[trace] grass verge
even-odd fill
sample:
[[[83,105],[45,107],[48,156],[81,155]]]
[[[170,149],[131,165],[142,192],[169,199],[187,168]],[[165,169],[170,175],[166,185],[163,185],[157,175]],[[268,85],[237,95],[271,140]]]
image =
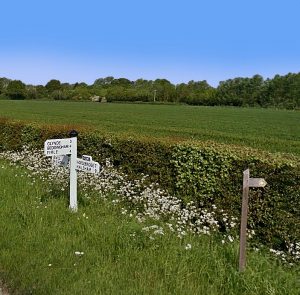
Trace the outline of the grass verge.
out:
[[[64,192],[53,197],[47,191],[47,186],[38,180],[34,180],[27,171],[18,167],[12,167],[0,160],[0,277],[9,285],[11,293],[22,294],[226,294],[300,294],[299,268],[288,269],[263,253],[250,252],[248,256],[248,266],[245,273],[238,274],[236,264],[238,245],[234,243],[223,245],[217,237],[203,236],[189,236],[179,239],[171,233],[154,235],[152,240],[143,228],[155,223],[141,224],[127,216],[121,214],[119,208],[108,201],[103,201],[91,191],[88,199],[84,196],[80,196],[79,213],[70,213],[67,207],[67,199]]]

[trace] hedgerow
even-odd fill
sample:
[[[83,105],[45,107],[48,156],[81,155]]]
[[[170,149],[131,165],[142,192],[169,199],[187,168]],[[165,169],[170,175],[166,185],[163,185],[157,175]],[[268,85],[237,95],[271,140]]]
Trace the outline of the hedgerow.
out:
[[[299,158],[280,154],[273,154],[248,148],[219,144],[212,142],[184,142],[180,143],[150,138],[136,138],[99,133],[89,129],[78,126],[78,153],[91,155],[97,161],[104,163],[107,158],[117,167],[127,174],[128,178],[134,179],[146,174],[150,182],[157,182],[163,188],[183,200],[183,204],[193,201],[198,207],[206,208],[213,204],[225,211],[230,215],[239,216],[241,204],[242,186],[242,176],[245,169],[250,168],[251,177],[260,177],[265,178],[268,184],[265,188],[255,188],[250,190],[249,213],[248,228],[255,231],[255,242],[263,243],[274,249],[287,250],[287,245],[295,244],[300,241],[300,169]],[[40,125],[1,119],[0,124],[0,150],[20,150],[24,144],[34,149],[42,148],[46,139],[67,137],[71,126]],[[222,225],[222,218],[218,219]]]

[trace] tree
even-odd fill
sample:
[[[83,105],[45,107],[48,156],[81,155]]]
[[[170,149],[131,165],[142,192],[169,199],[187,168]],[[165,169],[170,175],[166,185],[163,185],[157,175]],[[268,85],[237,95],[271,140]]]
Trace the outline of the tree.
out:
[[[93,93],[85,83],[79,83],[71,92],[70,90],[70,95],[71,99],[78,100],[89,100]]]
[[[40,99],[47,97],[47,88],[46,90],[45,86],[41,85],[37,85],[35,88],[36,90],[37,98]]]
[[[297,74],[289,73],[284,76],[277,75],[272,79],[268,81],[268,85],[267,92],[271,105],[279,107],[287,108],[291,109],[299,107],[300,103],[300,73]]]
[[[6,89],[10,81],[10,80],[4,77],[2,78],[0,78],[0,94],[4,92],[5,92]]]
[[[290,87],[290,92],[289,90],[290,95],[291,105],[294,105],[294,107],[300,107],[300,73],[296,74],[294,74],[293,77]]]
[[[49,81],[46,85],[47,86],[45,86],[49,94],[50,94],[54,91],[59,90],[61,90],[61,84],[59,80],[57,80],[53,79]]]
[[[133,82],[132,82],[129,80],[125,78],[120,78],[112,80],[111,85],[121,86],[124,87],[128,87],[132,86]]]
[[[111,84],[114,79],[114,77],[110,76],[109,76],[105,78],[99,78],[95,80],[93,86],[106,86]]]
[[[81,83],[77,82],[73,85],[73,87],[74,89],[78,87],[86,88],[89,86],[84,82],[79,82]]]
[[[190,90],[187,84],[183,83],[181,83],[176,85],[176,95],[177,99],[179,102],[183,102],[188,103],[188,99],[190,92]]]
[[[107,97],[108,101],[126,101],[125,92],[125,91],[124,87],[115,85],[117,86],[111,87],[107,90]]]
[[[51,97],[55,100],[67,100],[69,98],[68,95],[70,93],[60,90],[54,90],[51,95]]]
[[[36,99],[38,98],[38,94],[35,86],[31,85],[27,85],[26,87],[27,97],[29,99]]]
[[[153,81],[151,80],[137,79],[137,80],[133,82],[134,96],[134,100],[137,101],[153,101],[154,96]]]
[[[8,83],[5,93],[11,99],[17,100],[21,100],[26,98],[26,87],[24,83],[19,80],[13,80]]]
[[[69,83],[61,83],[61,88],[59,89],[63,90],[67,90],[67,91],[72,89],[73,87],[74,86]]]
[[[257,105],[262,101],[261,96],[264,89],[264,82],[263,78],[259,75],[255,75],[251,78],[242,78],[240,77],[223,81],[221,81],[217,89],[218,104],[222,105],[247,106],[253,106]]]
[[[189,92],[188,97],[188,102],[193,104],[202,105],[214,105],[215,103],[214,98],[213,100],[214,92],[213,87],[212,87],[208,84],[206,80],[200,81],[193,81],[193,80],[188,82],[188,88]]]
[[[165,79],[156,79],[153,84],[153,90],[156,90],[157,92],[156,99],[160,101],[164,101],[166,102],[170,101],[171,102],[176,100],[176,96],[175,87],[171,82]]]

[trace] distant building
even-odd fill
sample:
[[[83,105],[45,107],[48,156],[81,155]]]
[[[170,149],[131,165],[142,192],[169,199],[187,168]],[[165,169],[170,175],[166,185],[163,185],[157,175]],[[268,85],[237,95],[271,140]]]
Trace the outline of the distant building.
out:
[[[99,96],[93,95],[95,96],[91,96],[90,99],[94,102],[99,102],[100,100],[100,96]]]

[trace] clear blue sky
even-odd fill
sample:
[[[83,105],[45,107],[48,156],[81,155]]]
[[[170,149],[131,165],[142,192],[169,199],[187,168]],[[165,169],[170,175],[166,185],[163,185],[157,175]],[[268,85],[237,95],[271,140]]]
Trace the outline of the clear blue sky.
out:
[[[1,2],[0,33],[0,77],[6,77],[34,84],[43,84],[54,78],[66,82],[82,82],[92,83],[96,78],[108,76],[125,77],[134,80],[140,78],[150,79],[165,78],[175,83],[184,82],[191,80],[206,80],[212,85],[216,86],[218,82],[229,78],[250,76],[260,74],[265,77],[272,77],[277,73],[300,72],[300,1],[294,0],[250,0],[186,0],[182,1],[172,0],[116,0],[104,1],[88,0],[82,1],[50,0],[10,0]]]

